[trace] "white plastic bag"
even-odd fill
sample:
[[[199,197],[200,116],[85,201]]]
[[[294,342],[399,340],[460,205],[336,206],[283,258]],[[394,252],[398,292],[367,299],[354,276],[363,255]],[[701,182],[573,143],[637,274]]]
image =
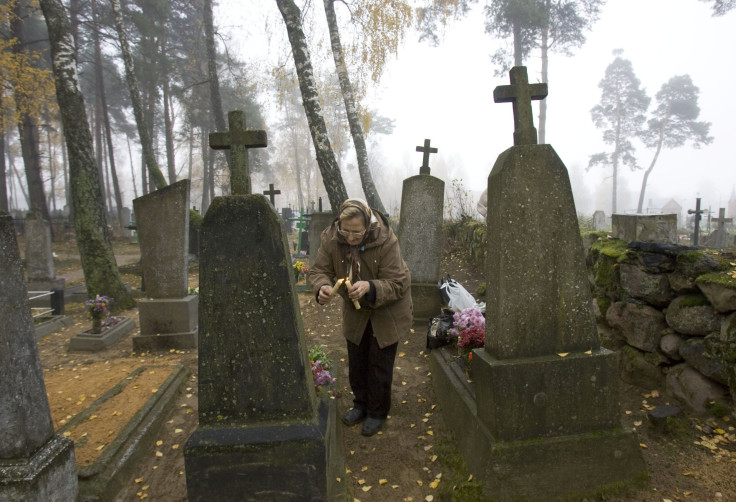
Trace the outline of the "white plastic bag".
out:
[[[459,312],[465,309],[474,307],[476,306],[476,302],[472,295],[460,284],[455,280],[449,277],[443,277],[439,285],[443,300],[452,310]]]

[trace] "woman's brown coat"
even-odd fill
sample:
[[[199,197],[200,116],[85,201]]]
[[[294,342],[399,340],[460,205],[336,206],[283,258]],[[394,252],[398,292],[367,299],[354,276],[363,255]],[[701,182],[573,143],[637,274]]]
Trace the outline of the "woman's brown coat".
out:
[[[363,297],[360,301],[361,309],[356,309],[347,295],[347,290],[343,285],[338,292],[342,298],[343,326],[343,333],[346,339],[355,344],[359,344],[369,319],[380,348],[399,342],[399,335],[406,336],[410,333],[413,315],[410,272],[401,255],[397,238],[384,216],[374,211],[379,220],[376,239],[366,243],[359,253],[360,261],[360,278],[353,278],[353,282],[360,280],[370,281],[374,284],[376,292],[375,302],[370,303]],[[310,265],[309,276],[316,297],[321,287],[325,285],[334,286],[337,279],[347,277],[350,260],[349,246],[337,235],[338,221],[334,220],[333,224],[322,232],[320,246],[314,263]]]

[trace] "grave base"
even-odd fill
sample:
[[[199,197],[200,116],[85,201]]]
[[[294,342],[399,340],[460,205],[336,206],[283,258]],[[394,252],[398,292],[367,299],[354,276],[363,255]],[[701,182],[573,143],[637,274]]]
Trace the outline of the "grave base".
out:
[[[78,492],[74,447],[73,441],[60,435],[55,435],[28,459],[19,459],[19,463],[9,463],[5,460],[0,467],[0,500],[75,500]]]
[[[336,400],[324,399],[320,403],[315,423],[299,423],[287,425],[257,425],[245,427],[210,427],[197,429],[188,440],[184,450],[188,497],[189,501],[312,500],[344,501],[348,497],[342,484],[335,479],[344,476],[344,459],[341,452],[342,442],[336,416]]]
[[[612,494],[630,488],[642,486],[648,476],[635,434],[620,427],[570,434],[502,441],[493,436],[488,428],[478,416],[476,396],[477,386],[467,378],[455,362],[455,351],[445,348],[431,351],[430,364],[433,382],[445,421],[453,432],[470,471],[482,482],[484,493],[499,501],[526,500],[578,500],[598,494]],[[478,360],[484,350],[476,350],[473,360],[473,375],[478,376]]]
[[[58,331],[65,327],[68,327],[74,324],[74,319],[72,316],[58,315],[51,315],[43,321],[34,325],[36,341],[50,334]]]
[[[129,482],[137,466],[140,457],[153,442],[163,421],[177,397],[182,384],[187,379],[187,372],[182,365],[176,365],[165,381],[117,435],[110,445],[106,447],[98,459],[90,465],[79,468],[78,474],[79,482],[79,502],[104,501],[115,499],[115,495],[123,488],[124,483]],[[111,391],[109,397],[116,395],[116,391]],[[74,425],[71,421],[66,427]],[[90,419],[86,415],[83,419]]]
[[[152,350],[187,349],[197,348],[198,314],[198,295],[189,295],[183,298],[165,299],[147,299],[138,301],[140,329],[140,335],[133,337],[133,347],[135,351]]]
[[[130,318],[123,318],[119,323],[99,334],[94,334],[89,331],[77,334],[71,337],[69,347],[69,351],[87,351],[94,352],[104,350],[112,345],[131,332],[135,327],[135,322]]]
[[[138,352],[145,351],[156,351],[174,349],[195,349],[198,345],[198,329],[193,331],[180,333],[172,333],[148,335],[136,335],[132,337],[133,349]]]
[[[443,305],[442,298],[437,283],[412,283],[411,288],[413,307],[413,317],[415,323],[422,323],[425,328],[430,318],[440,315]]]

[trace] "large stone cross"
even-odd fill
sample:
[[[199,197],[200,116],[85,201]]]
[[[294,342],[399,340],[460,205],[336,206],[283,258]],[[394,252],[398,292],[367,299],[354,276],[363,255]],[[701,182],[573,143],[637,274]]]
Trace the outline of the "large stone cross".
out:
[[[270,200],[271,205],[275,208],[275,195],[280,194],[281,194],[281,190],[275,190],[274,188],[274,184],[272,183],[270,184],[269,185],[269,190],[263,191],[263,194],[268,196]]]
[[[537,144],[537,132],[533,122],[531,101],[544,99],[548,93],[547,83],[528,84],[527,68],[523,66],[516,66],[509,71],[511,85],[497,86],[494,90],[494,103],[511,102],[513,107],[514,123],[514,145],[522,145]]]
[[[429,157],[431,153],[437,153],[439,149],[430,147],[430,139],[425,139],[423,146],[416,146],[416,152],[423,152],[423,162],[420,168],[420,174],[430,174],[429,161]]]
[[[246,130],[244,112],[239,110],[228,112],[228,121],[229,131],[210,133],[209,138],[210,148],[217,150],[230,150],[231,156],[231,194],[236,195],[251,195],[251,187],[250,174],[247,162],[247,149],[265,147],[267,146],[267,135],[265,130]]]
[[[719,208],[719,214],[718,218],[712,218],[711,221],[718,224],[718,230],[725,230],[725,224],[733,222],[733,218],[725,218],[725,208]]]

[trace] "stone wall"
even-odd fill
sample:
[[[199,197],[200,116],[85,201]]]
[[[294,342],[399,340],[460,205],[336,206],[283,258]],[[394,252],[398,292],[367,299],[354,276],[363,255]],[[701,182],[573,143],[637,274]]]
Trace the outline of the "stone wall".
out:
[[[730,410],[735,414],[733,404],[736,400],[736,254],[680,245],[623,241],[611,238],[605,233],[597,232],[584,235],[587,268],[595,302],[595,311],[603,336],[603,345],[618,351],[621,376],[624,381],[652,389],[664,390],[682,404],[694,411],[722,416]]]

